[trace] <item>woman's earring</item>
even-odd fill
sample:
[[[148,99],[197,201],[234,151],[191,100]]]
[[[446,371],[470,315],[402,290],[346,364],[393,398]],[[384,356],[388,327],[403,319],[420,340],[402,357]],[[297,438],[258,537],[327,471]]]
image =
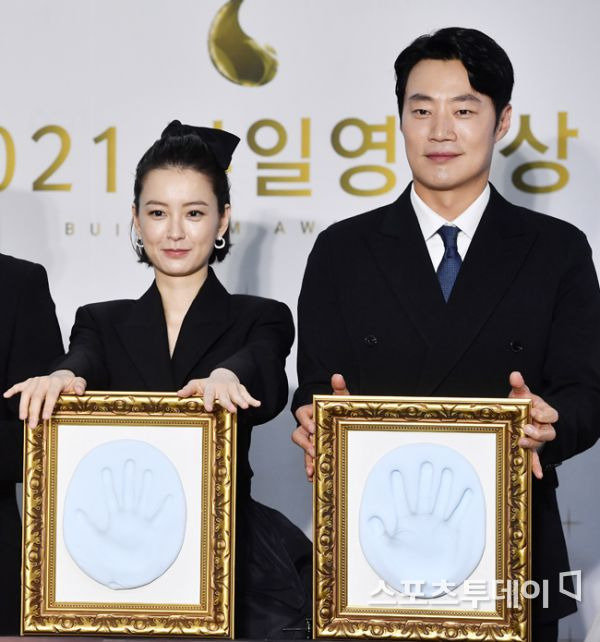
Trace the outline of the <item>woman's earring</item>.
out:
[[[144,244],[142,239],[139,237],[137,237],[135,241],[135,244],[138,249],[142,249],[144,248]]]
[[[225,238],[221,237],[217,237],[214,242],[214,245],[215,249],[220,250],[224,248],[226,244]]]

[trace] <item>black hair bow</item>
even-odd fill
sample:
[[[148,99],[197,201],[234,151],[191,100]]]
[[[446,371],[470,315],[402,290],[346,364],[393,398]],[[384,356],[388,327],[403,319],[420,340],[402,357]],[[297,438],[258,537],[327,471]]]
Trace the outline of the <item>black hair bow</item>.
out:
[[[225,170],[229,167],[232,157],[234,151],[241,139],[233,134],[224,130],[183,124],[178,120],[174,120],[162,131],[161,138],[185,136],[190,134],[197,136],[207,145],[214,155],[220,167]]]

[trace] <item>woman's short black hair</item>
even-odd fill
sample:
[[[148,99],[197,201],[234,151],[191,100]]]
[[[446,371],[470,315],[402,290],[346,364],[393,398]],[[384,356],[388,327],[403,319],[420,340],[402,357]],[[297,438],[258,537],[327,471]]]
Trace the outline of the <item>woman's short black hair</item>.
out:
[[[139,209],[139,200],[145,179],[152,170],[169,168],[190,169],[200,172],[209,179],[216,197],[219,214],[224,215],[226,205],[230,204],[230,186],[226,171],[228,163],[223,158],[223,151],[220,147],[213,152],[214,139],[226,138],[226,145],[230,148],[229,161],[238,139],[227,132],[183,125],[178,121],[172,121],[163,132],[161,136],[144,154],[137,165],[134,183],[134,206],[137,213]],[[228,253],[231,245],[229,227],[223,235],[225,243],[222,249],[214,249],[209,259],[211,265],[215,260],[222,261]],[[143,247],[139,247],[134,241],[133,246],[140,262],[152,265]]]
[[[407,79],[414,66],[421,61],[426,59],[441,60],[458,60],[465,66],[471,86],[477,91],[491,98],[496,112],[496,125],[498,125],[502,110],[510,102],[514,80],[513,67],[507,54],[494,40],[482,32],[474,29],[451,27],[439,30],[430,35],[422,35],[401,52],[395,62],[396,82],[396,93],[401,121]]]

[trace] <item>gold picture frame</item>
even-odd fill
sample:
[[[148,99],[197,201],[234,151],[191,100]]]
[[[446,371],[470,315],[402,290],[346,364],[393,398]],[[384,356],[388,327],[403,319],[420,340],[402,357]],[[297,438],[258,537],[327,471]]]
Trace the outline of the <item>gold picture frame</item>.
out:
[[[530,604],[522,587],[530,583],[530,493],[531,457],[517,443],[530,419],[530,400],[387,397],[318,395],[314,397],[315,436],[314,517],[314,638],[386,638],[406,640],[503,640],[507,642],[527,642],[530,629]],[[396,590],[374,570],[367,553],[388,573],[397,574],[396,556],[405,554],[401,547],[393,547],[394,530],[403,531],[399,494],[403,488],[406,495],[402,514],[430,522],[440,496],[445,469],[435,472],[435,456],[428,461],[415,459],[412,453],[431,452],[430,444],[450,449],[465,457],[481,482],[484,511],[476,514],[477,531],[485,534],[481,557],[469,577],[440,595],[411,593],[404,583]],[[403,456],[407,467],[420,465],[417,481],[411,480],[413,496],[392,463],[380,464]],[[387,519],[392,528],[384,524],[384,518],[368,517],[374,501],[390,507]],[[486,600],[473,600],[469,588],[470,581],[486,582]],[[428,534],[443,532],[436,526],[414,540],[414,546],[426,546]],[[430,495],[424,494],[423,506],[413,495],[429,484]],[[455,475],[452,488],[453,493],[462,491]],[[370,532],[364,525],[376,520]],[[371,486],[383,479],[384,485]],[[452,515],[458,515],[458,502]],[[369,503],[365,504],[369,484]],[[453,499],[444,505],[451,508]]]
[[[90,392],[82,396],[61,395],[51,419],[32,429],[26,428],[23,497],[23,547],[22,634],[180,636],[234,638],[234,558],[236,417],[217,405],[212,413],[205,412],[201,398],[182,399],[173,394],[151,393]],[[62,530],[67,490],[80,461],[98,445],[133,439],[159,450],[173,464],[181,483],[184,521],[178,521],[182,542],[170,567],[147,585],[119,590],[100,583],[84,572],[69,555]],[[126,473],[130,475],[129,499],[141,502],[141,495],[150,503],[142,480],[141,489],[132,485],[139,482],[141,467],[131,473],[125,471],[129,458],[122,469],[122,495],[117,495],[118,479],[110,477],[115,499],[125,496]],[[144,470],[150,481],[148,487],[159,499],[159,484],[152,481],[152,471]],[[166,496],[158,506],[166,505],[170,498]]]

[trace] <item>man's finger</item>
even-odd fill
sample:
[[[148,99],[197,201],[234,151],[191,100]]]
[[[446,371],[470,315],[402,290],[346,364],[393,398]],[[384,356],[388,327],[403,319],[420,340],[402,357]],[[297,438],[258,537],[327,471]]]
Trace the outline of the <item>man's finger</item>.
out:
[[[348,395],[350,394],[347,388],[345,380],[342,374],[335,374],[331,376],[331,381],[332,393],[335,395]]]
[[[521,437],[518,442],[519,446],[528,450],[536,451],[542,446],[544,442],[540,441],[527,437]]]
[[[304,430],[302,426],[298,426],[293,432],[291,437],[293,442],[297,445],[301,447],[305,452],[309,454],[311,458],[315,456],[315,452],[314,445],[309,434]]]
[[[300,407],[296,410],[295,415],[298,422],[308,433],[314,434],[315,430],[315,424],[313,420],[313,409],[312,405],[308,404]]]
[[[527,424],[525,427],[525,434],[530,437],[539,441],[551,441],[556,438],[556,430],[554,430],[554,426],[551,424],[541,424],[535,425]]]
[[[509,376],[509,385],[511,386],[511,390],[508,397],[515,398],[531,398],[531,393],[521,373],[517,371],[512,371]]]
[[[305,453],[305,469],[308,481],[312,483],[314,475],[314,459]]]
[[[537,479],[543,479],[543,471],[539,457],[538,453],[534,451],[532,454],[532,471],[534,475]]]
[[[538,405],[533,407],[531,413],[532,419],[540,424],[552,424],[558,421],[559,417],[558,412],[553,408],[546,403],[542,401],[542,405]]]

